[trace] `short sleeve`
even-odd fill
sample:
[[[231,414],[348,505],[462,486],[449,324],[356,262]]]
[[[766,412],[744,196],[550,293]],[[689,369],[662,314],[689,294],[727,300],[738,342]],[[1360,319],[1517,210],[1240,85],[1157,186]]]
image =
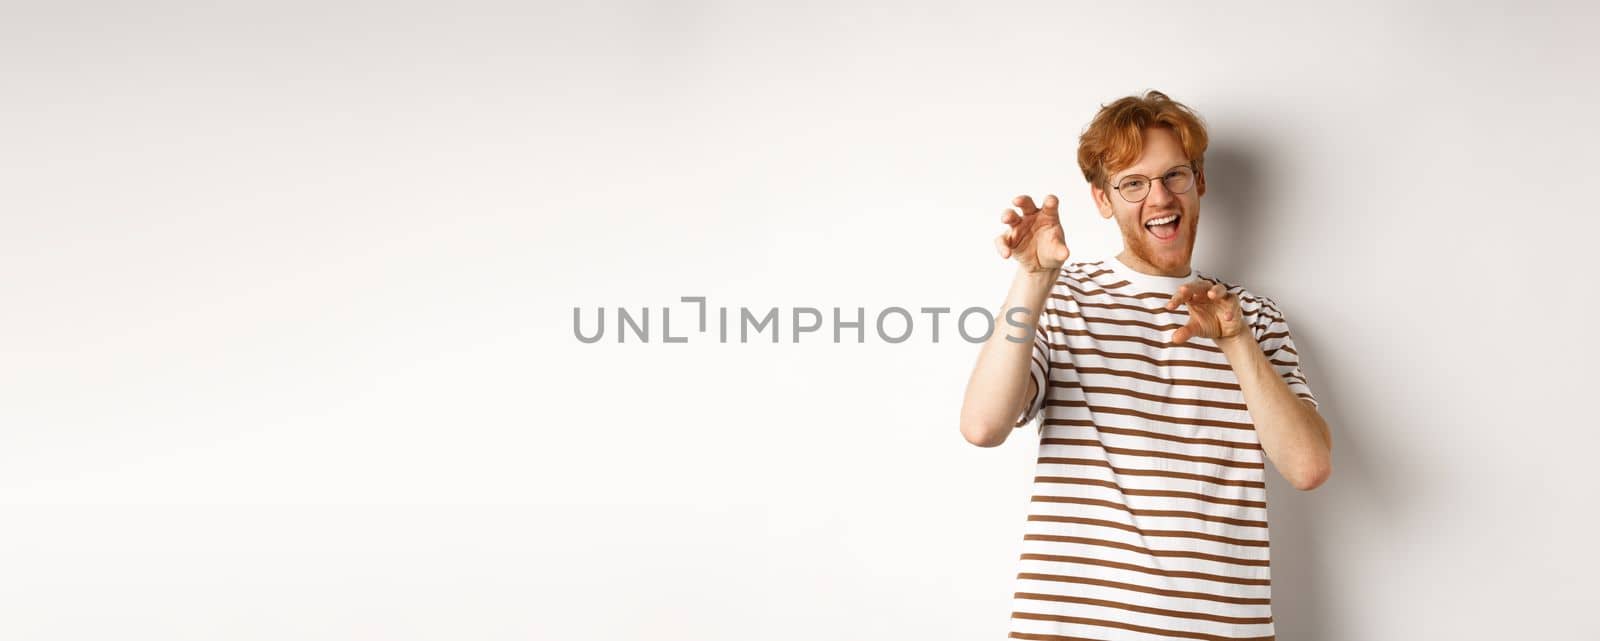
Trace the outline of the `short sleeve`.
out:
[[[1282,377],[1292,392],[1298,397],[1306,399],[1314,406],[1320,406],[1301,367],[1299,355],[1294,343],[1287,320],[1273,300],[1263,296],[1263,305],[1259,312],[1258,321],[1253,327],[1258,343],[1272,365]]]
[[[1016,420],[1013,427],[1019,428],[1034,420],[1043,407],[1048,389],[1050,359],[1049,355],[1050,349],[1047,339],[1048,331],[1045,321],[1050,315],[1048,305],[1040,316],[1035,328],[1033,350],[1030,367],[1030,374],[1035,384],[1035,393],[1028,407]]]

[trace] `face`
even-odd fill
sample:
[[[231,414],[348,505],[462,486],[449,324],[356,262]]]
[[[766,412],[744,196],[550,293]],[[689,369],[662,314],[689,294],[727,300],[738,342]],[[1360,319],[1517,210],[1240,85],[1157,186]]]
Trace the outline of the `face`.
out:
[[[1131,166],[1112,172],[1108,185],[1092,185],[1091,193],[1103,218],[1116,220],[1124,241],[1123,261],[1142,272],[1170,276],[1183,276],[1188,273],[1200,214],[1200,198],[1205,192],[1204,174],[1196,173],[1192,187],[1182,194],[1172,194],[1160,178],[1173,167],[1190,163],[1175,132],[1165,127],[1152,127],[1145,130],[1142,154]],[[1131,203],[1110,186],[1118,185],[1123,177],[1139,173],[1151,178],[1145,198],[1141,202]],[[1170,238],[1163,238],[1144,224],[1172,214],[1178,214],[1177,226]]]

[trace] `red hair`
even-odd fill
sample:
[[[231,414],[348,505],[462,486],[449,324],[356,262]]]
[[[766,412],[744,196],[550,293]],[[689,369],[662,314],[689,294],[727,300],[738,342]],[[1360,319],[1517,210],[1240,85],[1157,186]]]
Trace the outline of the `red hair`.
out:
[[[1104,105],[1079,137],[1078,162],[1085,178],[1090,184],[1104,188],[1110,175],[1132,165],[1141,155],[1144,144],[1144,129],[1154,126],[1168,127],[1177,135],[1185,154],[1198,174],[1202,168],[1204,153],[1209,142],[1204,122],[1198,114],[1160,91],[1150,90],[1142,96],[1128,96]]]

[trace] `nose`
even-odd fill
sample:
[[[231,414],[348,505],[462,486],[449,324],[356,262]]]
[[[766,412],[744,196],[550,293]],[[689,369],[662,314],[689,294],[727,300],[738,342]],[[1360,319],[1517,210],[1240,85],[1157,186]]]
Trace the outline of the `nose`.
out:
[[[1175,199],[1175,195],[1167,189],[1165,180],[1155,180],[1154,178],[1149,186],[1149,191],[1146,196],[1145,204],[1158,206],[1169,203]]]

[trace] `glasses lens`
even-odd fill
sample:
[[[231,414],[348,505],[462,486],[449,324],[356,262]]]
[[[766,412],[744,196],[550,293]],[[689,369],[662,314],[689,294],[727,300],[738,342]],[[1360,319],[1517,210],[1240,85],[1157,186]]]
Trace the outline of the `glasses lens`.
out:
[[[1182,166],[1173,169],[1167,173],[1164,182],[1167,189],[1175,194],[1185,193],[1192,187],[1194,175],[1192,170],[1186,166]]]
[[[1149,184],[1149,180],[1141,176],[1126,177],[1119,185],[1118,191],[1126,199],[1131,202],[1138,202],[1144,198],[1148,190]]]

